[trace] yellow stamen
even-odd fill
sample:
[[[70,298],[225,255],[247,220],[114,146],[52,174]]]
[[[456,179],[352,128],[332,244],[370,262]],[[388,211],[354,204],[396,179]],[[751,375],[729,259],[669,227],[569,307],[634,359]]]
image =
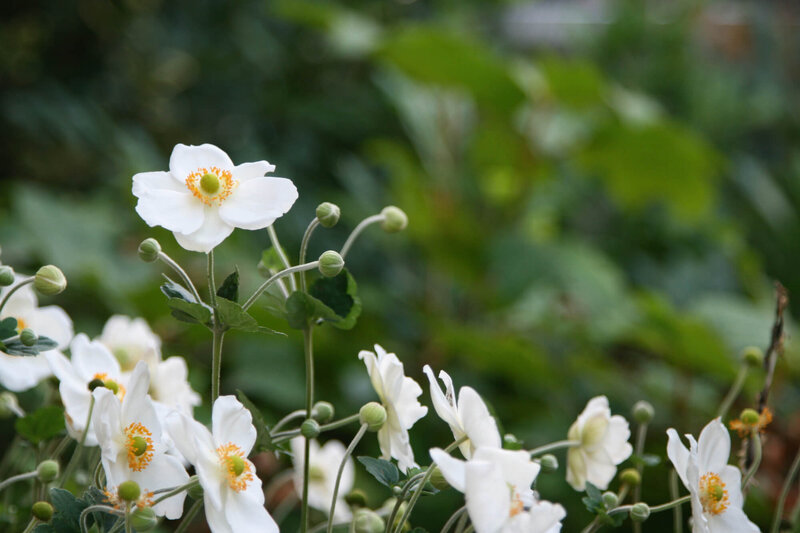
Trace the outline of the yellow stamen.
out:
[[[217,448],[217,452],[222,469],[227,477],[230,488],[237,492],[244,490],[249,482],[253,480],[252,465],[246,458],[244,454],[238,446],[232,443],[228,443]]]
[[[126,447],[128,451],[128,465],[131,470],[139,472],[147,468],[152,459],[154,454],[153,449],[152,433],[141,423],[135,422],[129,425],[125,430],[126,440]]]
[[[706,473],[700,479],[699,487],[700,489],[700,499],[704,512],[715,515],[721,514],[727,509],[729,502],[728,492],[725,485],[717,474],[713,473]]]
[[[758,421],[755,425],[746,423],[740,419],[736,419],[729,422],[729,428],[738,432],[740,437],[745,437],[750,434],[753,429],[757,429],[760,433],[764,433],[767,425],[771,423],[773,416],[769,408],[765,407],[759,415]]]
[[[231,172],[227,170],[222,170],[217,167],[211,167],[207,168],[203,167],[198,169],[190,174],[185,181],[187,187],[192,193],[197,198],[207,205],[211,205],[215,203],[219,205],[230,195],[238,183],[233,177]]]
[[[20,317],[16,317],[17,323],[17,333],[19,333],[28,326],[27,322],[22,318]]]

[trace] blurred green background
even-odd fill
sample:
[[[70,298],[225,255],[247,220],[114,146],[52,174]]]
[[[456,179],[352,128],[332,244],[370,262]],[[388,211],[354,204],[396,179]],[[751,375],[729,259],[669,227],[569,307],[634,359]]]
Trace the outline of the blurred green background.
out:
[[[800,11],[790,2],[719,2],[402,0],[333,2],[315,1],[8,0],[0,5],[0,242],[3,262],[25,272],[52,261],[65,271],[70,289],[51,301],[67,309],[79,330],[96,336],[111,313],[146,317],[165,341],[164,353],[187,356],[195,388],[208,398],[210,340],[206,330],[173,321],[158,287],[162,267],[140,263],[135,251],[142,238],[154,236],[198,281],[204,279],[205,257],[180,250],[169,231],[148,228],[135,214],[130,178],[135,172],[166,169],[174,144],[216,143],[237,162],[267,159],[298,186],[301,199],[275,226],[292,257],[318,202],[331,200],[343,208],[338,227],[316,232],[309,256],[340,247],[352,226],[389,203],[409,213],[409,229],[395,236],[368,229],[347,259],[363,300],[363,316],[350,332],[323,327],[317,332],[318,398],[332,401],[342,416],[375,397],[356,354],[377,342],[397,354],[425,390],[422,402],[431,405],[421,365],[447,370],[458,385],[472,385],[490,402],[504,428],[532,447],[562,438],[589,398],[606,393],[614,411],[627,416],[635,400],[647,399],[657,407],[646,451],[664,456],[667,426],[696,434],[714,414],[736,371],[740,349],[750,344],[766,348],[773,316],[775,279],[800,295],[800,82]],[[254,310],[261,323],[290,333],[288,338],[233,333],[226,338],[223,393],[244,389],[272,421],[303,404],[303,364],[299,336],[263,309]],[[800,442],[799,357],[789,342],[771,399],[776,416],[767,436],[764,464],[745,510],[765,529],[785,471]],[[255,266],[269,242],[266,233],[237,231],[217,249],[218,278],[239,267],[245,295],[261,281]],[[566,505],[565,531],[578,531],[592,519],[563,479],[562,471],[539,479],[540,496]],[[449,430],[432,412],[411,431],[418,460],[425,462],[427,448],[451,442]],[[420,504],[414,523],[434,531],[459,504],[459,496],[450,491]],[[645,471],[644,499],[655,504],[667,500],[667,467],[663,464]],[[389,494],[360,469],[357,478],[377,507]],[[763,377],[756,371],[732,413],[752,403]],[[670,512],[650,518],[646,531],[672,531]],[[358,453],[378,453],[373,438]],[[12,425],[4,421],[0,433],[8,440]],[[354,427],[333,435],[348,440]],[[294,513],[283,524],[293,531]]]

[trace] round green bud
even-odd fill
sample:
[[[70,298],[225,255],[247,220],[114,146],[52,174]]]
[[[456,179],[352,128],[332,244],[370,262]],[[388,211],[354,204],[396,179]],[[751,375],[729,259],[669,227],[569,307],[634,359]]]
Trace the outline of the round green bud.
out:
[[[158,524],[158,520],[152,508],[148,507],[137,507],[131,515],[131,524],[134,530],[138,532],[150,531]]]
[[[35,290],[41,294],[50,296],[59,294],[65,290],[67,286],[67,281],[62,271],[57,267],[53,265],[45,265],[39,269],[35,275],[33,284]]]
[[[98,378],[94,378],[87,385],[87,387],[90,391],[94,391],[96,388],[105,386],[105,384],[102,380]]]
[[[361,407],[359,414],[361,424],[367,424],[370,431],[378,431],[386,421],[387,415],[385,408],[380,404],[376,402],[370,402]]]
[[[0,392],[0,419],[6,419],[19,413],[19,406],[17,398],[15,394],[9,391]]]
[[[642,400],[635,403],[632,409],[633,418],[640,424],[645,424],[650,422],[653,418],[655,413],[654,408],[649,402]]]
[[[744,425],[752,426],[756,426],[760,420],[760,416],[758,412],[751,408],[745,408],[741,413],[739,418]]]
[[[602,493],[602,499],[605,506],[608,510],[612,509],[618,506],[619,498],[616,493],[609,491]]]
[[[145,262],[150,263],[154,262],[158,259],[161,252],[161,247],[159,242],[153,238],[147,238],[139,244],[138,252],[140,259]]]
[[[44,483],[48,483],[53,481],[58,478],[60,471],[59,464],[54,460],[46,460],[37,465],[37,472],[39,480]]]
[[[359,508],[362,507],[367,507],[367,499],[366,495],[362,490],[358,489],[354,489],[344,497],[347,504],[351,507]]]
[[[139,485],[133,481],[129,480],[121,483],[118,488],[118,494],[120,499],[131,502],[136,500],[140,497],[141,491]]]
[[[650,514],[650,508],[646,503],[640,502],[633,505],[630,511],[630,517],[633,521],[640,522],[646,521]]]
[[[319,271],[326,277],[333,277],[339,274],[342,270],[344,266],[344,260],[338,252],[332,250],[328,250],[319,257]]]
[[[372,510],[362,508],[357,510],[354,515],[350,530],[353,533],[380,533],[384,531],[385,527],[384,519]]]
[[[631,486],[638,486],[641,482],[641,476],[639,472],[634,468],[627,468],[619,473],[619,478],[621,482]]]
[[[305,437],[310,439],[315,438],[320,434],[320,425],[316,420],[312,419],[307,419],[301,424],[300,429],[301,435]]]
[[[312,409],[312,418],[318,422],[324,423],[332,419],[334,415],[335,411],[333,406],[331,403],[324,401],[320,401],[315,403]]]
[[[196,501],[204,498],[204,492],[202,487],[199,483],[195,483],[186,491],[190,498]]]
[[[504,435],[503,440],[503,448],[511,450],[518,450],[522,449],[522,442],[514,435],[509,433]]]
[[[447,481],[438,466],[433,466],[433,472],[430,478],[430,483],[438,490],[445,490],[450,487],[449,483]]]
[[[37,335],[36,335],[32,329],[28,328],[24,328],[19,335],[21,343],[26,346],[31,346],[35,345],[38,339]]]
[[[15,278],[14,271],[11,267],[4,265],[0,265],[0,286],[10,286],[15,282]]]
[[[315,215],[321,226],[328,228],[335,226],[338,222],[340,217],[340,208],[335,204],[328,202],[323,202],[317,206]]]
[[[49,522],[53,516],[54,510],[52,506],[49,502],[43,501],[39,501],[34,503],[31,510],[33,516],[37,519],[44,522]]]
[[[558,470],[559,464],[558,459],[552,454],[546,454],[539,457],[539,462],[542,468],[545,473],[550,473],[554,472]]]
[[[763,365],[764,357],[764,352],[760,348],[753,346],[748,346],[742,350],[741,357],[742,361],[747,365],[754,368],[759,367]]]
[[[381,223],[381,227],[387,232],[392,233],[401,231],[406,228],[408,222],[408,218],[404,211],[395,206],[386,206],[381,212],[384,218],[384,219]]]

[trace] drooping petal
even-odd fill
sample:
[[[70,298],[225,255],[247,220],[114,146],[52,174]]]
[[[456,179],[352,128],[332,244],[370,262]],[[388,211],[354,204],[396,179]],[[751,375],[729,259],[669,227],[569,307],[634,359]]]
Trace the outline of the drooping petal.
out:
[[[431,448],[430,455],[432,459],[436,464],[447,482],[455,489],[463,493],[465,490],[465,465],[465,461],[454,458],[439,448]]]
[[[218,208],[214,206],[204,206],[202,223],[196,230],[184,233],[175,231],[174,235],[180,246],[187,250],[206,253],[209,252],[228,237],[232,232],[234,227],[225,222],[220,218]]]
[[[567,452],[567,471],[566,480],[575,490],[580,491],[585,490],[586,476],[586,463],[582,451],[578,448],[570,448]]]
[[[249,230],[261,229],[270,225],[278,218],[288,212],[298,197],[298,192],[291,180],[285,178],[271,177],[257,177],[244,182],[240,182],[229,197],[220,205],[219,212],[220,216],[224,221],[232,226]]]
[[[471,442],[473,449],[484,447],[500,448],[501,440],[495,419],[490,414],[486,405],[478,393],[470,387],[466,386],[460,389],[458,401],[458,407],[464,430]]]
[[[358,357],[364,362],[372,385],[381,400],[383,400],[384,392],[382,378],[378,366],[378,362],[376,358],[376,354],[366,350],[359,351]]]
[[[488,462],[480,461],[468,461],[465,468],[465,495],[467,511],[477,533],[494,533],[499,532],[509,517],[511,502],[510,493],[501,472],[500,468]]]
[[[202,168],[210,169],[212,167],[216,167],[222,170],[233,170],[234,166],[229,156],[222,150],[216,146],[211,144],[206,143],[198,146],[192,145],[177,144],[174,148],[171,155],[169,165],[170,173],[176,178],[180,180],[184,180],[192,173],[197,171]]]
[[[256,431],[252,423],[252,417],[249,411],[233,396],[220,396],[214,403],[212,415],[212,433],[217,442],[232,442],[237,445],[246,456],[251,450],[256,440]]]
[[[150,226],[161,226],[171,231],[190,233],[196,231],[203,222],[203,202],[194,197],[192,193],[185,185],[181,186],[168,172],[147,172],[138,174],[133,177],[133,193],[138,199],[135,210],[143,220]]]
[[[728,462],[730,451],[730,435],[718,417],[707,424],[701,432],[698,442],[698,465],[702,476],[702,472],[719,472]]]
[[[452,393],[448,399],[442,391],[436,380],[433,371],[429,365],[424,365],[423,372],[427,375],[430,386],[430,393],[434,408],[438,416],[448,424],[452,428],[459,428],[461,425],[455,406],[455,402]],[[447,375],[442,370],[442,374]]]
[[[117,436],[121,433],[122,427],[120,416],[120,403],[111,390],[99,386],[93,393],[95,403],[92,415],[92,424],[96,438],[100,447],[104,464],[116,462],[120,449],[120,445],[117,440]],[[110,468],[106,468],[107,482],[111,485],[116,485],[125,479],[116,479],[110,471]]]

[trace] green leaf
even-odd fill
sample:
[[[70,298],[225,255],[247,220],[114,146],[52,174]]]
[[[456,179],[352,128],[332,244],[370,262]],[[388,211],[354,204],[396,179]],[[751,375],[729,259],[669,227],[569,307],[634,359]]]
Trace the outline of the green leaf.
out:
[[[223,283],[217,291],[217,296],[234,302],[238,302],[239,282],[239,273],[237,267],[234,272],[227,276]]]
[[[286,316],[290,326],[295,329],[304,329],[313,321],[320,319],[327,321],[337,321],[342,319],[337,314],[318,299],[300,291],[296,291],[290,295],[285,304],[286,312]]]
[[[92,486],[83,493],[82,500],[84,501],[89,505],[108,505],[107,497],[104,493],[96,487]],[[117,517],[107,513],[99,512],[95,512],[90,515],[92,520],[89,520],[90,525],[93,519],[96,524],[102,525],[102,530],[109,531],[117,521]]]
[[[258,269],[262,276],[267,278],[271,276],[273,272],[277,272],[283,270],[284,266],[277,251],[274,247],[270,247],[262,252],[262,257],[258,264]]]
[[[43,407],[28,415],[15,421],[15,430],[22,436],[34,444],[36,444],[54,437],[61,433],[65,428],[64,411],[61,407],[53,406]]]
[[[399,472],[396,466],[392,463],[382,459],[374,458],[367,456],[359,456],[358,459],[366,468],[369,473],[379,482],[387,487],[391,487],[399,481]]]
[[[252,417],[252,421],[253,425],[256,429],[257,435],[255,443],[253,447],[253,453],[264,451],[273,451],[279,448],[273,442],[267,425],[261,412],[243,392],[237,389],[237,398],[250,413]]]
[[[339,319],[331,322],[333,326],[340,329],[350,329],[354,326],[362,308],[360,299],[357,294],[357,284],[346,268],[339,274],[331,278],[318,278],[309,289],[309,294],[334,312]],[[325,320],[330,320],[325,316],[319,316]]]
[[[599,489],[591,483],[587,481],[586,486],[586,497],[582,498],[582,501],[587,509],[594,514],[605,513],[605,505],[602,500],[602,495]]]
[[[54,530],[58,533],[80,533],[81,529],[80,524],[80,514],[88,505],[88,503],[72,495],[69,491],[59,488],[52,488],[50,491],[50,499],[55,511],[51,523]]]
[[[222,298],[218,298],[217,305],[218,319],[227,329],[236,329],[248,332],[254,332],[284,335],[283,333],[259,325],[255,319],[244,310],[242,306],[235,302]]]
[[[170,279],[168,276],[164,275],[165,283],[160,286],[161,291],[170,299],[178,299],[193,303],[198,303],[197,300],[192,293],[176,282]]]
[[[172,316],[178,320],[190,323],[197,323],[209,326],[211,325],[212,309],[204,303],[197,303],[176,297],[168,299],[167,303],[171,310]]]
[[[650,467],[656,466],[661,463],[661,459],[658,455],[652,454],[645,454],[640,457],[634,457],[634,461],[640,462],[644,465]]]
[[[4,319],[0,320],[0,340],[9,338],[17,335],[17,321],[14,317],[9,317]]]
[[[45,336],[40,336],[34,345],[30,346],[25,346],[19,339],[9,340],[4,342],[5,350],[4,350],[8,355],[27,356],[33,356],[37,355],[41,352],[51,350],[58,346],[57,342]]]

